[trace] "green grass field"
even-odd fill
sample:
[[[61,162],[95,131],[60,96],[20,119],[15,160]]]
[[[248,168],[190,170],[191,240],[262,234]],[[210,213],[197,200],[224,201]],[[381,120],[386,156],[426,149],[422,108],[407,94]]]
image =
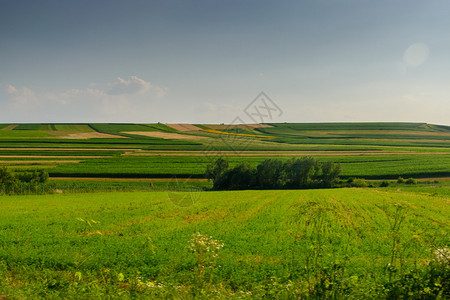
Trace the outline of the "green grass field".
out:
[[[386,297],[393,292],[394,284],[426,296],[432,292],[425,283],[419,287],[406,287],[404,280],[413,274],[419,276],[433,259],[432,251],[450,247],[447,233],[450,228],[449,220],[448,199],[445,195],[428,193],[423,190],[398,191],[394,189],[338,189],[332,190],[283,191],[203,192],[193,194],[157,192],[149,193],[113,193],[0,197],[0,275],[0,293],[17,297],[82,297],[191,297],[195,296],[248,297],[300,297],[320,293],[324,296],[363,298],[370,297]],[[224,246],[212,263],[205,253],[201,263],[211,266],[205,274],[198,273],[199,256],[188,249],[192,234],[198,232],[205,234],[223,242]],[[321,281],[326,281],[327,287],[321,287]]]

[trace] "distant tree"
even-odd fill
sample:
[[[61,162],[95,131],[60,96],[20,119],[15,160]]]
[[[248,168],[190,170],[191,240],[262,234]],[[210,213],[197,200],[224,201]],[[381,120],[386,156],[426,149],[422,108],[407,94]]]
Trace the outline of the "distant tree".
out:
[[[262,188],[279,188],[285,185],[285,173],[283,168],[283,164],[281,160],[273,159],[268,159],[257,165],[256,176],[257,185]]]
[[[284,169],[286,172],[286,184],[288,187],[292,187],[296,188],[308,186],[315,178],[320,170],[317,162],[314,158],[310,157],[304,157],[300,158],[294,158],[287,161],[284,165]]]
[[[17,188],[18,184],[18,180],[10,170],[5,167],[1,167],[3,168],[0,168],[0,193],[13,193],[16,188]]]
[[[227,172],[227,176],[229,180],[229,189],[247,189],[255,187],[256,180],[256,170],[252,167],[247,162],[243,162]]]
[[[339,180],[339,176],[341,172],[341,168],[339,164],[335,164],[332,162],[324,162],[320,164],[321,172],[320,179],[323,185],[327,187],[331,187],[334,184]]]
[[[40,171],[39,174],[39,181],[40,183],[44,183],[48,182],[49,176],[48,172],[46,171]]]
[[[13,173],[8,169],[4,166],[1,168],[0,169],[0,183],[7,183],[11,182],[15,180],[15,177]]]
[[[231,169],[228,169],[219,176],[214,180],[213,189],[218,190],[228,190],[247,189],[255,187],[256,180],[256,173],[255,169],[250,166],[247,162],[244,162]]]
[[[227,171],[229,167],[229,165],[228,161],[222,158],[219,158],[214,162],[207,165],[206,173],[205,175],[207,179],[215,181]]]
[[[40,182],[40,178],[39,173],[35,170],[32,172],[24,172],[18,173],[16,174],[16,178],[22,182],[29,183],[36,183]]]

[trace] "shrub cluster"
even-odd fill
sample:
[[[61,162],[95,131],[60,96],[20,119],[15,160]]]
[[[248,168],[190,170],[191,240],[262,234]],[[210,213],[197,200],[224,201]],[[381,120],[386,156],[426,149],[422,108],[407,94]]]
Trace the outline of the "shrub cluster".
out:
[[[339,181],[339,177],[341,170],[340,165],[330,162],[318,162],[314,157],[304,157],[300,158],[292,158],[284,162],[277,159],[268,159],[259,164],[256,168],[252,167],[249,163],[245,162],[239,164],[231,169],[227,160],[220,158],[208,165],[205,174],[207,178],[213,180],[213,190],[264,189],[301,188],[310,188],[331,187]]]
[[[404,183],[413,185],[418,183],[417,182],[416,179],[412,178],[408,178],[407,180],[403,179],[405,178],[399,177],[398,176],[397,183]]]
[[[19,184],[23,183],[36,184],[45,183],[48,181],[49,175],[46,171],[42,171],[24,172],[15,174],[5,167],[1,167],[0,170],[0,187],[2,192],[10,193],[16,190]]]

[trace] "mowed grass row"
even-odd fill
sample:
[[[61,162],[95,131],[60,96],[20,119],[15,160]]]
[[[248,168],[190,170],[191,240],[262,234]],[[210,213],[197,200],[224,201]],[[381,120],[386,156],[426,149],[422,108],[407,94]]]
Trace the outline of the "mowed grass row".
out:
[[[259,289],[277,282],[286,291],[291,285],[307,290],[309,285],[319,284],[317,276],[323,276],[347,286],[347,296],[368,297],[389,282],[415,270],[425,268],[431,260],[432,251],[450,246],[447,233],[450,228],[448,201],[445,197],[413,192],[404,193],[384,190],[352,189],[330,190],[213,192],[189,193],[114,193],[0,197],[0,294],[22,297],[65,296],[78,296],[117,295],[117,290],[137,297],[146,291],[135,287],[137,278],[166,286],[178,286],[179,291],[195,284],[198,260],[188,247],[193,233],[200,232],[223,242],[224,246],[219,253],[211,274],[210,283],[229,291],[255,292]],[[401,222],[397,228],[392,225]]]
[[[185,177],[202,177],[208,164],[218,158],[213,156],[115,156],[110,158],[86,159],[77,164],[63,164],[49,170],[50,176],[66,176],[131,177],[170,177],[174,176]],[[393,179],[401,176],[406,177],[450,177],[450,155],[423,155],[367,156],[357,155],[355,156],[317,156],[318,161],[328,161],[340,163],[342,168],[342,177],[359,177],[369,179]],[[232,166],[242,162],[247,162],[254,166],[271,157],[232,156],[227,158]],[[273,157],[282,160],[290,159],[288,157]]]

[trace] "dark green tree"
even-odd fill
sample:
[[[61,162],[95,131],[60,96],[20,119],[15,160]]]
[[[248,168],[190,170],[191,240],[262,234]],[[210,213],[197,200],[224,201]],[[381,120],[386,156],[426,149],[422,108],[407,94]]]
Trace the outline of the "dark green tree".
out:
[[[254,188],[256,183],[256,170],[252,167],[247,162],[243,162],[227,172],[227,176],[229,180],[229,185],[228,189],[245,189]]]
[[[222,158],[220,158],[213,162],[207,165],[206,173],[205,175],[207,179],[215,181],[221,177],[228,169],[229,165],[228,161]]]
[[[318,174],[320,169],[317,162],[314,158],[310,157],[304,157],[300,158],[293,158],[284,163],[284,167],[286,174],[286,186],[294,188],[306,187],[311,184]]]
[[[341,168],[339,164],[335,164],[332,162],[322,162],[324,163],[320,163],[321,171],[320,179],[323,185],[327,187],[331,187],[334,184],[339,180],[339,176],[341,172]]]
[[[273,159],[267,159],[261,163],[257,166],[256,177],[257,185],[261,188],[279,188],[284,186],[285,182],[285,173],[283,169],[283,164],[281,160]]]
[[[18,185],[18,180],[10,170],[5,167],[1,167],[3,168],[0,168],[0,193],[8,193],[6,194],[13,193],[17,189]]]

